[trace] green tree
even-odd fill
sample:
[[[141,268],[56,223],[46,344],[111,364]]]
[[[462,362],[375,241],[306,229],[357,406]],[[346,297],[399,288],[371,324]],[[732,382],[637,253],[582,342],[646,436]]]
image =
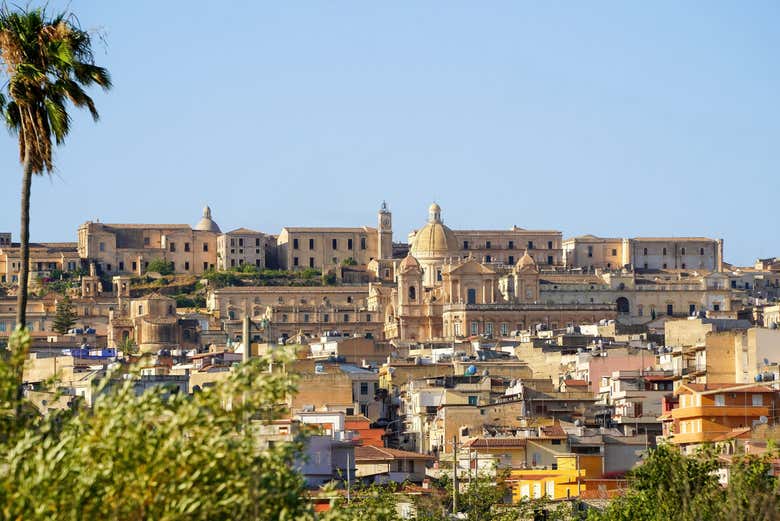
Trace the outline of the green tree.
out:
[[[172,263],[163,259],[158,259],[151,260],[146,268],[146,272],[155,272],[161,275],[172,275],[174,271]]]
[[[8,129],[18,137],[19,157],[22,167],[20,247],[20,267],[16,322],[22,327],[26,327],[26,307],[28,296],[30,199],[32,176],[52,172],[54,167],[52,159],[53,144],[61,145],[71,129],[68,102],[79,108],[87,108],[95,121],[99,116],[94,103],[83,88],[96,84],[107,90],[112,86],[108,71],[94,64],[90,34],[78,26],[75,16],[64,13],[51,16],[42,8],[10,8],[4,4],[0,9],[0,54],[8,79],[5,92],[0,93],[0,104]]]
[[[780,505],[777,494],[777,479],[769,474],[771,458],[777,455],[770,453],[762,457],[736,456],[730,468],[730,478],[728,486],[724,489],[719,483],[717,471],[721,464],[713,447],[706,447],[693,456],[685,456],[675,447],[665,444],[652,450],[646,462],[631,473],[629,490],[621,497],[613,501],[603,513],[591,513],[589,520],[617,520],[658,521],[671,519],[687,521],[728,520],[772,520],[780,518]]]
[[[60,334],[65,334],[75,325],[77,316],[70,301],[69,297],[66,296],[58,300],[54,320],[53,329]]]
[[[285,410],[280,406],[294,389],[292,379],[282,371],[269,372],[270,359],[254,359],[238,367],[227,379],[192,395],[172,392],[159,386],[137,396],[131,379],[113,375],[96,387],[96,400],[91,410],[61,417],[61,422],[41,417],[33,423],[17,412],[20,370],[29,335],[14,334],[14,352],[22,358],[0,359],[0,397],[3,407],[0,428],[0,519],[206,520],[211,519],[257,520],[313,520],[313,513],[305,496],[304,479],[295,469],[301,445],[298,441],[263,448],[257,443],[256,428],[279,417]]]

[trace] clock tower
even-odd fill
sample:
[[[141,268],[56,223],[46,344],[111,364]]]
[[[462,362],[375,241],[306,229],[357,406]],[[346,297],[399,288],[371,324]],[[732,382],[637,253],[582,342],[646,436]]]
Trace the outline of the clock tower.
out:
[[[378,243],[377,259],[392,259],[392,215],[388,208],[387,204],[383,201],[378,214]]]

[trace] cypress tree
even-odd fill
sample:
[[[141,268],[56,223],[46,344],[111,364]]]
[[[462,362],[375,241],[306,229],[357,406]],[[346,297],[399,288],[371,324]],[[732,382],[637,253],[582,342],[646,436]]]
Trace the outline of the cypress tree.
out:
[[[57,302],[53,329],[60,334],[65,334],[76,324],[76,315],[70,300],[67,296],[66,296]]]

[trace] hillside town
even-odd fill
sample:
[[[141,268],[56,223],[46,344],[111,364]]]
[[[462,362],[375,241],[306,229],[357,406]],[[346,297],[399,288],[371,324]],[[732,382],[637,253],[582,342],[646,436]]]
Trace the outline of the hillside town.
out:
[[[564,236],[560,230],[528,230],[513,224],[498,230],[449,229],[444,209],[435,203],[420,211],[420,226],[397,243],[390,206],[382,202],[376,215],[344,227],[285,227],[276,232],[242,228],[223,232],[208,205],[195,225],[86,222],[75,230],[76,242],[30,242],[28,324],[33,339],[23,375],[24,395],[42,415],[91,405],[112,386],[98,385],[119,366],[140,367],[132,382],[138,394],[157,386],[188,396],[225,381],[242,361],[275,353],[286,356],[282,370],[297,376],[297,392],[287,396],[286,417],[264,425],[257,435],[266,447],[308,433],[299,467],[314,498],[321,487],[396,483],[404,490],[424,494],[444,474],[462,482],[501,473],[509,484],[508,505],[527,499],[574,500],[597,506],[625,490],[627,474],[655,447],[667,443],[690,455],[705,444],[718,447],[721,482],[728,483],[731,458],[738,453],[765,454],[777,439],[780,398],[780,258],[759,259],[747,267],[728,263],[721,238]],[[0,234],[0,345],[14,332],[20,265],[19,245],[8,232]]]

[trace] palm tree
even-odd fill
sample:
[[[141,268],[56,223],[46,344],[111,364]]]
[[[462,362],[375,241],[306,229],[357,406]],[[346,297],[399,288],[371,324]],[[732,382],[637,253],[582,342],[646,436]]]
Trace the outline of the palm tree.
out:
[[[23,172],[21,198],[21,228],[20,233],[21,261],[17,302],[17,327],[25,327],[29,265],[29,207],[32,176],[53,172],[52,143],[62,144],[70,129],[70,117],[67,111],[68,101],[78,108],[87,108],[95,121],[99,117],[93,101],[83,88],[95,84],[107,90],[112,86],[108,71],[94,63],[89,33],[81,29],[74,15],[64,13],[51,16],[42,8],[10,9],[4,4],[0,9],[0,57],[9,80],[0,94],[0,105],[9,130],[18,137],[20,160]]]

